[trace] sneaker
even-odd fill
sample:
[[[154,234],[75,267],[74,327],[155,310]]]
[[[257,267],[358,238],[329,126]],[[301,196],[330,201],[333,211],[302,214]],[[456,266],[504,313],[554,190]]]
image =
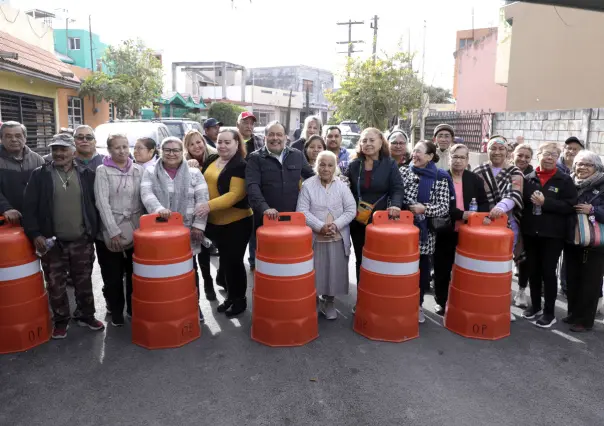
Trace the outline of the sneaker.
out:
[[[421,324],[425,323],[425,317],[424,313],[423,308],[420,307],[419,309],[418,322]]]
[[[541,328],[549,328],[557,322],[555,316],[550,314],[544,314],[536,321],[535,325]]]
[[[575,318],[572,314],[563,318],[562,321],[563,323],[572,325],[575,324],[576,319]]]
[[[528,308],[529,303],[528,302],[528,297],[526,294],[526,289],[522,288],[516,293],[516,294],[512,303],[516,306],[520,308]]]
[[[331,320],[336,320],[337,318],[337,312],[335,306],[334,301],[324,301],[321,305],[321,311],[326,318],[326,319]]]
[[[69,327],[69,323],[65,325],[55,325],[53,329],[52,335],[52,339],[65,339],[67,336],[67,331]]]
[[[524,318],[530,320],[534,319],[538,316],[542,315],[543,311],[542,310],[534,311],[533,308],[527,308],[522,314],[522,318]]]
[[[90,317],[92,318],[79,318],[76,320],[78,325],[82,327],[87,327],[94,331],[99,331],[104,329],[105,325],[94,317]]]
[[[436,304],[434,308],[436,314],[442,317],[445,313],[445,308],[442,306],[438,304]]]
[[[224,302],[217,306],[217,312],[222,313],[224,313],[229,309],[233,302],[231,300],[225,299]]]
[[[240,299],[234,300],[230,307],[225,311],[225,315],[229,318],[231,318],[239,315],[245,312],[247,308],[247,302],[245,298]]]
[[[117,315],[113,315],[111,321],[112,326],[117,327],[125,326],[124,325],[125,323],[123,315],[118,317]]]

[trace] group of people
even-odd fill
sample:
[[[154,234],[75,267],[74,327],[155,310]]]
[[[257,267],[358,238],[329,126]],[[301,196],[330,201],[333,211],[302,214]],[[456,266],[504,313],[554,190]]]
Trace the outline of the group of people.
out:
[[[53,136],[50,156],[43,158],[26,147],[27,129],[18,122],[6,122],[0,129],[0,207],[6,220],[22,226],[40,254],[54,320],[53,338],[65,338],[71,320],[97,331],[105,327],[96,317],[91,275],[96,252],[103,280],[103,293],[113,326],[122,326],[131,314],[133,236],[142,214],[153,213],[167,219],[174,212],[180,213],[190,231],[197,289],[201,288],[197,269],[201,271],[207,301],[217,300],[210,268],[209,241],[217,247],[220,263],[215,282],[226,290],[226,298],[215,309],[231,318],[247,309],[247,276],[243,260],[248,245],[250,269],[255,269],[255,232],[265,219],[276,220],[281,212],[302,211],[312,231],[317,292],[321,296],[320,309],[327,319],[337,319],[334,298],[349,293],[348,259],[354,247],[357,284],[359,279],[365,233],[375,211],[387,210],[392,219],[398,218],[402,209],[411,211],[420,233],[420,294],[419,323],[425,322],[422,305],[433,276],[437,313],[444,315],[459,228],[473,211],[488,212],[491,220],[506,214],[514,236],[514,253],[521,287],[514,302],[525,307],[524,318],[535,319],[538,326],[548,327],[555,323],[554,308],[557,292],[556,268],[562,250],[565,261],[564,274],[570,314],[564,319],[574,332],[592,329],[602,282],[604,251],[596,245],[585,245],[574,231],[583,214],[591,224],[604,223],[604,202],[598,196],[604,189],[604,167],[598,155],[584,150],[580,139],[567,139],[563,155],[556,143],[543,144],[537,154],[538,166],[532,171],[533,148],[520,142],[515,148],[502,136],[492,136],[488,143],[489,161],[469,172],[469,147],[454,143],[454,128],[444,123],[435,128],[433,141],[419,141],[409,154],[407,134],[396,129],[387,136],[376,127],[363,130],[353,159],[341,145],[342,135],[338,126],[323,128],[320,118],[311,115],[305,121],[300,139],[289,145],[284,125],[275,121],[266,125],[264,138],[253,133],[256,116],[244,111],[237,120],[237,130],[223,129],[215,118],[206,121],[204,134],[191,129],[182,140],[170,136],[159,143],[146,137],[137,141],[131,154],[126,134],[111,134],[107,141],[109,156],[97,154],[94,130],[86,125]],[[66,293],[67,276],[74,286],[77,307],[72,316]],[[531,306],[526,299],[527,280],[530,284]],[[541,309],[542,288],[546,300]]]

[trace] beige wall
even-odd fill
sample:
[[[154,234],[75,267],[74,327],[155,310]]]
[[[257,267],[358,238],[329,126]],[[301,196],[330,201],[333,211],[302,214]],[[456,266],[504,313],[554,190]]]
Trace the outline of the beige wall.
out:
[[[505,7],[506,19],[513,19],[508,82],[507,111],[519,111],[584,108],[604,106],[604,13],[559,7],[547,6],[518,2]]]
[[[54,41],[52,28],[45,25],[41,20],[37,20],[25,14],[25,9],[20,10],[4,4],[1,5],[2,11],[0,14],[0,31],[5,32],[23,41],[54,53]]]

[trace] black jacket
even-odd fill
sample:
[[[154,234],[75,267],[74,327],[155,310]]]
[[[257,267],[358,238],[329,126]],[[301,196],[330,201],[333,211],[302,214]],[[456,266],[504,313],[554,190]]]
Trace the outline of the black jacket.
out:
[[[574,207],[577,203],[577,190],[571,177],[565,174],[559,170],[554,174],[543,187],[535,171],[525,177],[523,196],[524,200],[524,207],[521,225],[522,233],[526,235],[562,239],[566,238],[568,231],[569,216],[575,213]],[[538,216],[533,215],[533,204],[530,200],[531,196],[536,191],[541,191],[544,195],[545,201],[542,207],[542,214]]]
[[[464,170],[462,177],[462,185],[464,210],[457,209],[455,201],[450,205],[450,214],[452,221],[462,220],[464,211],[469,211],[469,207],[472,199],[476,199],[478,206],[478,212],[489,212],[489,204],[484,186],[484,182],[480,176],[470,171]],[[451,171],[448,172],[451,176]]]
[[[246,159],[246,161],[249,157],[256,149],[255,147],[256,145],[254,141],[256,140],[260,141],[262,139],[259,135],[253,134],[251,138],[246,142],[246,153],[247,151]],[[264,146],[264,143],[260,144]]]
[[[23,217],[23,226],[26,234],[32,241],[39,236],[47,238],[54,236],[54,185],[51,173],[54,166],[50,164],[46,164],[34,170],[25,190]],[[95,203],[94,185],[95,173],[88,169],[75,165],[82,192],[82,208],[85,230],[90,239],[96,238],[99,231],[99,218]]]
[[[207,145],[211,146],[212,148],[216,148],[216,144],[206,135],[203,135],[204,138]]]
[[[259,150],[250,154],[247,160],[247,167],[245,172],[247,189],[249,203],[254,211],[257,226],[262,225],[262,216],[265,210],[272,208],[280,212],[296,212],[300,180],[309,178],[315,174],[301,152],[297,149],[285,148],[286,152],[282,164],[277,159],[270,155],[266,147]]]
[[[365,172],[362,159],[358,158],[350,162],[345,174],[348,178],[350,182],[350,189],[358,205],[359,199],[358,195],[360,188],[361,199],[368,203],[373,204],[385,194],[387,195],[374,207],[374,211],[379,210],[385,210],[388,206],[388,200],[391,206],[407,209],[407,206],[403,206],[404,192],[404,187],[402,178],[395,161],[392,158],[388,157],[374,161],[373,166],[370,186],[366,189],[363,187]]]
[[[594,218],[599,223],[604,223],[604,177],[594,182],[589,186],[578,191],[579,192],[577,204],[591,204],[594,208]],[[575,229],[577,221],[577,214],[572,214],[569,218],[568,234],[567,238],[568,242],[574,244],[575,233]],[[585,250],[591,250],[599,252],[604,252],[604,246],[598,247],[584,247]]]
[[[221,196],[229,192],[231,179],[233,177],[245,179],[246,162],[238,152],[225,166],[220,173],[218,178],[217,185],[218,191]],[[203,174],[211,164],[219,158],[219,154],[211,154],[205,162],[202,169]],[[233,207],[241,209],[247,209],[250,207],[247,197],[233,205]]]
[[[291,148],[294,148],[304,152],[304,146],[306,142],[306,139],[302,138],[299,138],[290,145]]]
[[[0,144],[0,215],[8,210],[15,209],[23,214],[23,202],[24,192],[31,175],[34,170],[44,164],[43,158],[26,146],[23,148],[23,159],[20,161],[15,160]]]

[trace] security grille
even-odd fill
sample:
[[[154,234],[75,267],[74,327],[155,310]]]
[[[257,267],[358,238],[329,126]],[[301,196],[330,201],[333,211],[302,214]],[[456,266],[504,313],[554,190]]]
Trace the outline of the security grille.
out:
[[[54,106],[54,99],[39,97],[14,92],[4,91],[0,91],[0,121],[4,122],[9,121],[16,121],[25,125],[27,129],[27,139],[26,143],[31,149],[40,154],[45,154],[49,152],[48,145],[56,129]]]
[[[481,143],[485,136],[491,132],[492,113],[488,112],[432,112],[426,116],[425,125],[425,139],[432,140],[434,130],[440,123],[446,123],[452,126],[455,132],[455,136],[462,138],[462,143],[468,147],[471,152],[480,152]]]

